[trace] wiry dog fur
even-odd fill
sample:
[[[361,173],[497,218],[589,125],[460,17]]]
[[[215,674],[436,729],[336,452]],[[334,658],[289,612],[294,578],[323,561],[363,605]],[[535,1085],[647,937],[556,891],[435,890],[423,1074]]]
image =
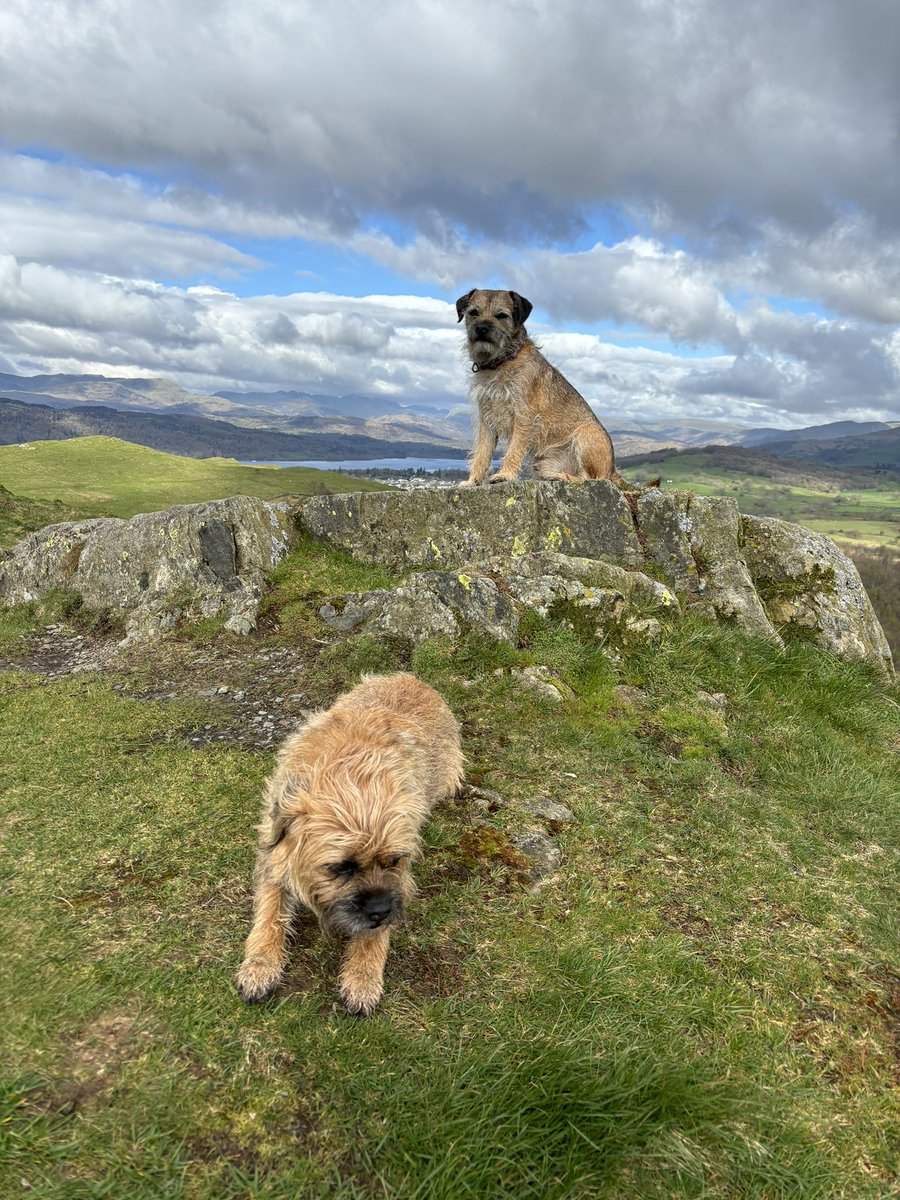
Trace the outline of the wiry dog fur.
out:
[[[477,437],[470,461],[470,475],[464,486],[479,486],[486,478],[499,438],[509,442],[500,469],[489,478],[490,484],[517,479],[526,455],[531,455],[534,472],[540,478],[568,480],[608,479],[625,486],[616,470],[611,438],[584,399],[542,355],[523,328],[533,304],[514,291],[474,289],[456,301],[458,319],[466,322],[467,346],[475,374],[470,391],[477,408]]]
[[[350,1012],[368,1016],[381,998],[390,929],[416,891],[409,864],[419,855],[419,832],[434,804],[456,791],[464,775],[458,724],[441,696],[409,673],[364,677],[361,683],[287,739],[279,752],[275,772],[267,782],[256,864],[253,923],[238,976],[238,991],[248,1003],[266,999],[280,983],[286,959],[285,947],[294,901],[301,901],[318,916],[322,926],[348,938],[340,979],[341,996]]]

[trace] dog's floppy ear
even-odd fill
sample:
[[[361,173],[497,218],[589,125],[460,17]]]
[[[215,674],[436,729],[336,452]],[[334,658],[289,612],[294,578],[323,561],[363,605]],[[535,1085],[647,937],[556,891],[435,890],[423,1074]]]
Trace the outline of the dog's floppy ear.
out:
[[[531,302],[516,292],[510,290],[509,294],[512,302],[514,323],[517,325],[523,325],[532,311],[533,307]]]
[[[456,304],[456,309],[458,316],[458,322],[463,321],[465,309],[467,307],[470,300],[476,289],[471,289],[469,292],[457,299]]]
[[[309,780],[306,776],[293,773],[278,781],[277,787],[270,792],[270,805],[269,814],[271,822],[271,836],[265,849],[272,850],[283,841],[289,830],[292,823],[302,812],[302,808],[297,803],[298,793],[307,792],[309,787]]]
[[[290,815],[278,809],[274,809],[271,813],[271,837],[265,849],[270,851],[275,849],[284,839],[294,818]]]

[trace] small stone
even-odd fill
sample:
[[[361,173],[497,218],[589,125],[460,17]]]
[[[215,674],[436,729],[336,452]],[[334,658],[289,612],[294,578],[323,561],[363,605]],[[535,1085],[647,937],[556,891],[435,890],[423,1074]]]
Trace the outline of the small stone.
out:
[[[658,641],[662,634],[662,627],[660,622],[654,618],[626,619],[625,628],[628,635],[634,640],[646,643]]]
[[[238,614],[226,621],[224,627],[228,631],[234,633],[240,636],[246,636],[252,632],[256,627],[256,621],[247,615]]]
[[[635,706],[641,705],[647,698],[647,693],[642,689],[638,687],[630,685],[615,685],[613,688],[613,698],[617,702]]]
[[[726,694],[720,692],[716,693],[710,693],[700,688],[697,693],[697,698],[699,702],[714,709],[721,714],[724,714],[727,708],[727,698]]]
[[[513,835],[511,840],[516,849],[532,862],[531,878],[533,882],[538,882],[554,872],[560,864],[561,850],[543,830],[530,829],[518,834]]]
[[[216,690],[218,694],[227,694],[229,691],[229,687],[226,685],[220,685]]]
[[[571,688],[553,674],[548,667],[542,665],[522,668],[513,668],[510,674],[523,685],[555,703],[561,703],[565,699],[573,699],[575,695]]]
[[[214,688],[215,689],[211,689],[203,690],[199,691],[198,695],[203,698],[211,698],[217,696],[218,689]]]
[[[493,790],[466,784],[461,790],[460,795],[471,802],[474,807],[484,812],[494,811],[496,808],[505,806],[507,802],[499,793]]]
[[[574,823],[576,818],[570,809],[561,803],[545,797],[535,797],[522,803],[522,807],[531,814],[546,820],[560,824],[567,824]]]

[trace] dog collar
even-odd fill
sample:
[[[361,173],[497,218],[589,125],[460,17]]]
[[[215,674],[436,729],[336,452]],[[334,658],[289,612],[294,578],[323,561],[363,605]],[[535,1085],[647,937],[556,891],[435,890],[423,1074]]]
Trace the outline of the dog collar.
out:
[[[527,343],[523,341],[514,353],[489,366],[487,365],[481,366],[475,363],[472,364],[471,369],[473,373],[479,373],[484,371],[497,369],[501,366],[509,362],[513,361],[524,348]]]

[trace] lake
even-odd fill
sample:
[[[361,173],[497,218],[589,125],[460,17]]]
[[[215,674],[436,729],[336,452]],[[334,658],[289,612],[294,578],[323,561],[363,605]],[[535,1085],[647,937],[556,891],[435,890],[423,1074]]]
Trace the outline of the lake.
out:
[[[357,460],[241,460],[244,465],[254,466],[301,467],[338,471],[359,470],[420,470],[428,472],[443,470],[467,470],[466,458],[451,459],[437,458],[413,458],[409,457]]]

